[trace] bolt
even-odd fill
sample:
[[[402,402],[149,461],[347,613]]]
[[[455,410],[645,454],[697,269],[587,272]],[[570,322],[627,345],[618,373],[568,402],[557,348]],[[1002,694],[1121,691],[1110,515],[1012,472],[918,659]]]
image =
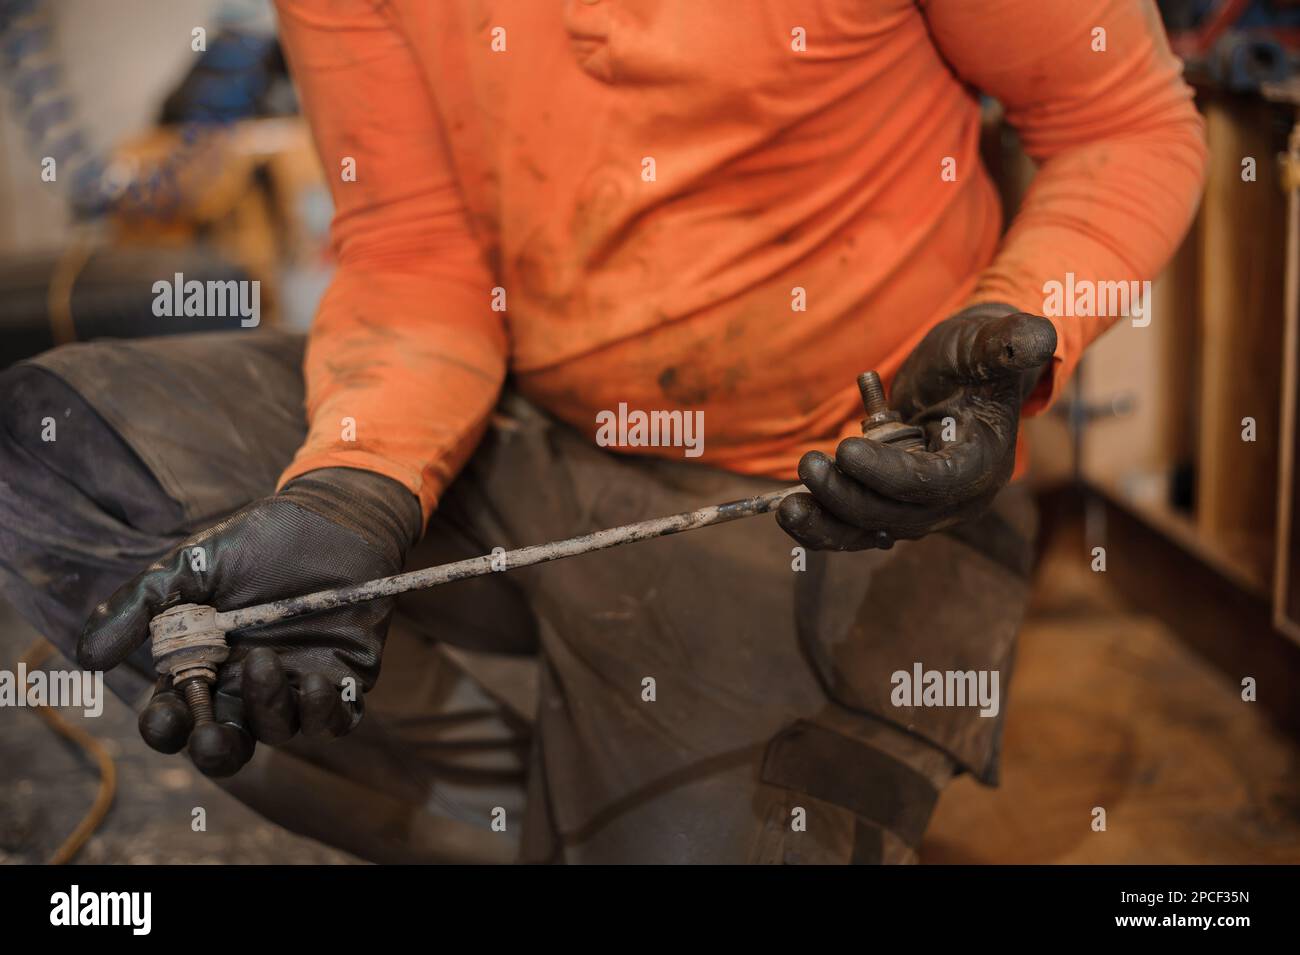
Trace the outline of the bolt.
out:
[[[864,407],[869,417],[890,410],[885,395],[883,384],[877,372],[873,371],[866,371],[859,375],[857,381],[861,394]]]
[[[867,418],[862,421],[863,436],[882,443],[896,444],[903,449],[911,452],[926,451],[924,432],[918,427],[905,424],[900,414],[889,406],[880,376],[874,371],[865,371],[858,376],[857,381]]]
[[[182,692],[193,715],[195,726],[214,721],[213,703],[207,682],[199,677],[192,677],[182,681],[179,688]]]

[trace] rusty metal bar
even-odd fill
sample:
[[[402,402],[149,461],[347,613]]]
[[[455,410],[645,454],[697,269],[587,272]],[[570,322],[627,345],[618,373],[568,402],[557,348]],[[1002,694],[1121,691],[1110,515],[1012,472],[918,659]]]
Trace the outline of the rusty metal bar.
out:
[[[788,496],[808,490],[801,484],[743,499],[607,529],[566,539],[481,556],[339,588],[334,588],[228,611],[217,611],[208,605],[180,604],[161,612],[149,622],[155,668],[185,688],[186,697],[196,717],[210,718],[209,689],[229,651],[226,633],[268,625],[281,620],[461,580],[501,572],[770,513]],[[889,408],[879,375],[871,370],[858,376],[858,384],[867,416],[862,423],[864,436],[911,451],[924,451],[925,443],[921,429],[903,423],[898,413]]]
[[[624,525],[566,539],[524,547],[494,555],[490,554],[374,580],[351,586],[326,590],[216,614],[216,628],[225,632],[264,625],[288,618],[465,579],[580,555],[621,545],[675,534],[771,512],[789,495],[807,490],[802,484],[749,498],[705,507],[669,516]]]

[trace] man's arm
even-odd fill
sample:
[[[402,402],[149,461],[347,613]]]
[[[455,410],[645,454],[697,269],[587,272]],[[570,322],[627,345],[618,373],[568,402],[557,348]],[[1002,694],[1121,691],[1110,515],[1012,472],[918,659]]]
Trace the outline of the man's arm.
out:
[[[961,78],[1001,101],[1028,154],[1040,167],[993,263],[981,274],[972,302],[1003,302],[1034,315],[1043,313],[1045,281],[1065,282],[1066,272],[1095,283],[1153,279],[1174,252],[1194,214],[1204,180],[1206,160],[1203,126],[1151,0],[980,0],[919,0],[939,49]],[[1059,343],[1042,385],[1024,409],[1026,415],[1042,410],[1059,391],[1085,347],[1117,317],[1053,317]]]
[[[506,333],[487,306],[489,280],[469,231],[426,88],[400,35],[364,0],[281,0],[282,33],[336,202],[333,237],[340,265],[313,329],[307,360],[309,437],[275,492],[181,542],[94,610],[78,644],[78,659],[90,670],[114,667],[148,639],[150,618],[177,601],[234,608],[399,573],[439,494],[469,454],[499,390],[505,367]],[[209,776],[230,776],[252,757],[257,741],[278,746],[298,734],[335,736],[350,732],[364,716],[364,697],[377,678],[393,600],[358,603],[299,621],[260,627],[251,638],[232,633],[229,658],[218,667],[212,691],[215,720],[197,720],[171,678],[162,678],[140,716],[140,732],[150,747],[171,754],[186,746],[194,763]],[[345,164],[355,164],[355,181],[340,176]]]
[[[339,267],[324,298],[311,333],[305,366],[310,434],[280,483],[317,468],[350,467],[372,471],[399,481],[419,497],[426,518],[477,442],[504,379],[508,343],[501,317],[490,309],[491,279],[472,234],[426,80],[403,38],[380,4],[366,0],[277,0],[280,33],[336,206],[331,236]],[[348,159],[355,163],[355,181],[345,181],[342,172]],[[355,421],[354,437],[344,420]]]
[[[897,538],[914,539],[977,517],[1012,476],[1019,419],[1046,407],[1065,382],[1084,347],[1119,316],[1040,318],[1048,281],[1130,282],[1151,279],[1169,258],[1192,217],[1203,181],[1206,156],[1201,123],[1149,0],[920,0],[937,44],[961,78],[1001,99],[1029,154],[1041,165],[1037,176],[993,263],[981,275],[968,307],[932,328],[904,362],[893,382],[891,403],[928,434],[928,451],[915,453],[858,437],[840,442],[834,460],[819,452],[807,453],[798,470],[809,492],[785,498],[777,514],[781,526],[807,547],[843,550],[890,547]]]

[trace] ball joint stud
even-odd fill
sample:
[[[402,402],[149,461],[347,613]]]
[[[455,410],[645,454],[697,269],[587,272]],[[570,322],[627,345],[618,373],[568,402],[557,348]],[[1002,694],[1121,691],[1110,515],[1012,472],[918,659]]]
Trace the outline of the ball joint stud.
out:
[[[156,616],[149,622],[154,664],[159,675],[171,677],[174,687],[186,699],[196,727],[215,720],[211,689],[216,680],[218,667],[228,658],[230,650],[223,630],[218,626],[215,608],[194,604],[180,604]]]

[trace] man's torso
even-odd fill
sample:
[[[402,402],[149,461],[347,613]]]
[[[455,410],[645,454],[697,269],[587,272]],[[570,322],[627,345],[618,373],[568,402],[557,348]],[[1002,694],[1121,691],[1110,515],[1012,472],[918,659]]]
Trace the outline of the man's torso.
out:
[[[912,0],[712,3],[605,0],[550,3],[423,2],[394,2],[392,12],[426,75],[475,230],[504,292],[514,371],[523,394],[579,427],[591,429],[596,412],[615,408],[705,410],[707,460],[734,470],[781,474],[809,447],[853,432],[861,410],[853,384],[856,373],[873,366],[888,377],[924,331],[959,305],[993,252],[1001,220],[995,192],[978,161],[978,101],[942,61]]]

